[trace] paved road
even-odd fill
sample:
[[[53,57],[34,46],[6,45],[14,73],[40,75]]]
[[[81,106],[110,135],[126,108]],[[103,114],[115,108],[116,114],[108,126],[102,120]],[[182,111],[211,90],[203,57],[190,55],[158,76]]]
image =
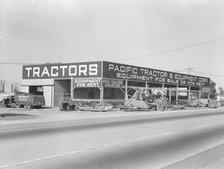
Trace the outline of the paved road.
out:
[[[224,110],[209,109],[205,110],[183,111],[179,112],[159,113],[155,112],[141,115],[141,112],[139,112],[139,115],[130,115],[132,114],[127,115],[111,117],[85,119],[77,120],[54,121],[29,123],[4,125],[0,126],[0,138],[3,139],[11,137],[21,137],[35,135],[40,134],[42,135],[46,133],[58,132],[62,132],[70,130],[74,131],[75,130],[84,130],[88,129],[89,130],[99,128],[113,127],[125,125],[125,126],[136,123],[140,124],[141,123],[149,123],[147,122],[153,123],[159,121],[159,122],[164,121],[168,121],[181,119],[194,118],[200,118],[206,116],[222,115]]]
[[[170,165],[162,169],[198,169],[196,168],[205,169],[222,169],[224,165],[224,144],[221,144],[217,146],[202,152],[187,158],[183,160],[176,163]]]
[[[92,121],[93,127],[92,129],[90,120],[86,129],[84,121],[77,123],[71,122],[70,130],[65,130],[69,125],[62,130],[60,130],[62,124],[61,122],[57,130],[53,130],[55,125],[46,126],[46,132],[41,134],[45,127],[39,125],[38,130],[33,130],[35,134],[25,134],[29,130],[19,129],[18,133],[22,133],[22,136],[9,137],[4,133],[0,133],[0,137],[5,138],[0,140],[1,150],[0,155],[1,159],[0,164],[0,168],[17,168],[21,169],[25,168],[29,169],[36,168],[44,169],[71,168],[76,168],[80,169],[85,168],[90,169],[99,168],[108,169],[127,168],[129,169],[134,168],[138,169],[145,168],[160,168],[176,164],[181,161],[187,158],[224,143],[224,127],[223,122],[224,118],[224,114],[223,110],[212,110],[210,114],[207,110],[191,112],[186,111],[180,115],[170,113],[170,114],[155,116],[150,115],[150,118],[146,116],[137,116],[127,117],[127,123],[122,117],[115,119],[104,119],[104,123],[101,119],[97,124],[97,120]],[[76,129],[78,124],[81,130]],[[14,128],[10,128],[11,134],[13,129]]]

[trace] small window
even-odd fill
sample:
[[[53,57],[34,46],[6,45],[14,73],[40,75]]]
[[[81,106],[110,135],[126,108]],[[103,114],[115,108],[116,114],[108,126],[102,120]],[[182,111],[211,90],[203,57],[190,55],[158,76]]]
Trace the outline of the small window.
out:
[[[29,89],[29,93],[36,95],[43,95],[43,86],[30,86]]]
[[[145,82],[140,82],[132,81],[128,81],[128,86],[132,86],[141,87],[145,87]]]

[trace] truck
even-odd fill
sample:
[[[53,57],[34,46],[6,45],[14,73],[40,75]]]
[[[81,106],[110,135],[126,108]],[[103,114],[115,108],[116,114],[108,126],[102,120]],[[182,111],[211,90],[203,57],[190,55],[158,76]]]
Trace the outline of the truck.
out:
[[[2,104],[6,107],[15,107],[15,100],[14,102],[15,96],[13,95],[7,95],[9,96],[4,96],[4,97],[1,102],[2,102]]]
[[[3,100],[2,102],[5,107],[14,107],[18,108],[23,107],[27,109],[32,109],[30,108],[36,107],[40,108],[45,105],[45,101],[44,96],[40,95],[36,95],[28,93],[22,92],[18,92],[14,95],[6,96]]]

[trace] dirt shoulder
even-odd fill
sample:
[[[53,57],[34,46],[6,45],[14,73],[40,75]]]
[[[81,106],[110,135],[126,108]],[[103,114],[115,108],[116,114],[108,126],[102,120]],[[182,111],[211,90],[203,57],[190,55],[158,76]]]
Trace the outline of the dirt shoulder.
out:
[[[0,107],[0,125],[11,124],[25,123],[38,122],[57,121],[76,120],[85,119],[98,118],[111,117],[128,115],[145,114],[151,114],[154,112],[128,112],[120,111],[119,109],[115,109],[110,111],[104,112],[81,111],[60,111],[57,107],[53,108],[32,109],[28,110],[23,108],[8,108]]]
[[[60,111],[58,107],[51,108],[33,109],[27,110],[29,109],[19,108],[10,108],[0,107],[0,126],[5,125],[16,124],[29,123],[48,122],[72,120],[79,120],[97,118],[102,118],[115,117],[122,116],[143,115],[152,115],[156,114],[173,113],[188,111],[191,109],[173,111],[140,111],[126,112],[118,109],[114,109],[110,111],[104,112],[81,111]],[[198,111],[196,110],[206,109],[204,108],[195,108],[191,110]]]

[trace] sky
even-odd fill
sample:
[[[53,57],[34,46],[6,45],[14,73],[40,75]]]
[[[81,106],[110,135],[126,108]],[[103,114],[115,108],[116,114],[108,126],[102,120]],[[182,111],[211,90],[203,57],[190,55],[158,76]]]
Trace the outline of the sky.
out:
[[[193,68],[190,73],[194,75],[209,77],[217,83],[217,87],[224,87],[224,0],[0,0],[0,80],[16,82],[21,82],[22,72],[22,64],[85,62],[92,61],[109,61],[139,66],[183,73],[189,73],[187,68]]]

